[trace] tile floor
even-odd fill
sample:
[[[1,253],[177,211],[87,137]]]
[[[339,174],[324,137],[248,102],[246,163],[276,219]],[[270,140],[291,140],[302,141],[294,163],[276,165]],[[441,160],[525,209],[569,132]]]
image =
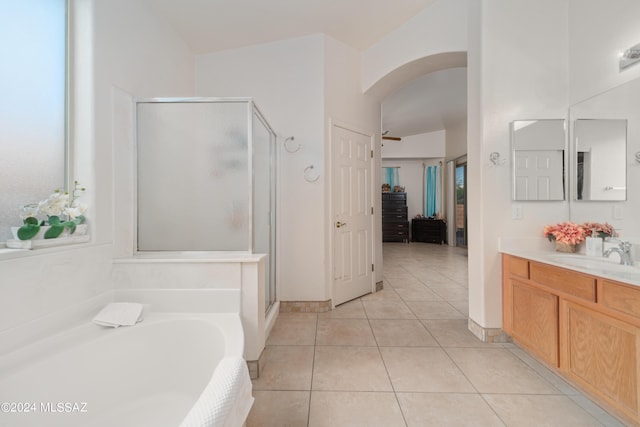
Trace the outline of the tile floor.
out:
[[[384,243],[384,290],[341,305],[331,312],[315,314],[281,313],[267,343],[264,369],[260,378],[253,382],[255,403],[247,422],[247,427],[324,426],[338,427],[447,426],[623,426],[619,422],[513,344],[484,344],[467,330],[467,258],[465,249],[422,243]]]

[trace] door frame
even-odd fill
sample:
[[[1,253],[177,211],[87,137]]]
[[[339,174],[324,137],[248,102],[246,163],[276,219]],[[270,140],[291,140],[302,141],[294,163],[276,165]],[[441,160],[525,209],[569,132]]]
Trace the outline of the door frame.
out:
[[[327,266],[326,272],[328,280],[328,293],[331,303],[331,308],[335,309],[334,290],[335,285],[334,270],[334,254],[335,250],[334,231],[334,222],[335,213],[333,200],[335,182],[334,177],[336,172],[334,161],[334,127],[338,127],[353,132],[360,134],[370,139],[370,148],[374,154],[369,159],[369,164],[371,169],[370,178],[370,198],[372,207],[374,212],[369,222],[369,228],[371,237],[370,248],[372,256],[372,264],[375,265],[376,257],[376,243],[379,236],[374,224],[379,213],[375,206],[376,173],[375,171],[376,151],[374,147],[375,141],[375,133],[367,131],[347,123],[329,117],[328,124],[329,129],[328,131],[329,139],[327,159],[330,183],[327,186],[326,196],[328,201],[326,214],[328,221],[326,221],[327,227],[328,244],[326,252]],[[376,288],[375,272],[372,272],[371,279],[371,293],[375,292]]]

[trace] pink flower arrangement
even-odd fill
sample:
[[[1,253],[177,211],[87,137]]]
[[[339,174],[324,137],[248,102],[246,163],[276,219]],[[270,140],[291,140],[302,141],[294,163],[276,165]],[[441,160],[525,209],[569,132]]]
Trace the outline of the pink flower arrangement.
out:
[[[578,224],[570,222],[564,222],[558,224],[545,226],[544,231],[544,235],[551,241],[556,241],[571,245],[576,245],[581,243],[587,236],[591,236],[595,231],[595,237],[617,237],[618,235],[613,226],[607,223],[586,222],[582,224]]]
[[[544,235],[551,241],[556,241],[571,245],[576,245],[585,240],[586,234],[585,230],[581,225],[570,222],[564,222],[554,225],[547,225],[544,229]]]
[[[586,236],[597,237],[617,237],[618,235],[613,226],[607,223],[603,223],[585,222],[582,226],[585,230]],[[595,230],[595,236],[592,235]]]

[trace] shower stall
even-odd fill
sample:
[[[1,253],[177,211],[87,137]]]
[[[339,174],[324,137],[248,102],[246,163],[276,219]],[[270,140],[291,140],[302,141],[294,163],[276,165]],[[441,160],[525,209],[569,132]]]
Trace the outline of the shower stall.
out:
[[[276,300],[276,249],[275,245],[276,199],[276,135],[251,98],[154,98],[136,101],[137,182],[135,199],[137,200],[136,245],[137,252],[215,252],[232,256],[239,254],[266,254],[265,270],[265,314]]]

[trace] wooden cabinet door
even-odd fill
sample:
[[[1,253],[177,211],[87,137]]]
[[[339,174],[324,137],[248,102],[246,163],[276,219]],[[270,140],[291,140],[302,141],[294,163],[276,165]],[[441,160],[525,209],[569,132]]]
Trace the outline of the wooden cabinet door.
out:
[[[563,300],[561,310],[561,369],[570,377],[593,393],[603,398],[616,409],[637,420],[638,416],[638,352],[640,341],[640,328],[599,313],[582,305]]]
[[[513,337],[541,357],[548,363],[558,367],[559,339],[558,325],[559,321],[559,307],[558,297],[516,280],[511,280],[511,328]]]

